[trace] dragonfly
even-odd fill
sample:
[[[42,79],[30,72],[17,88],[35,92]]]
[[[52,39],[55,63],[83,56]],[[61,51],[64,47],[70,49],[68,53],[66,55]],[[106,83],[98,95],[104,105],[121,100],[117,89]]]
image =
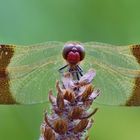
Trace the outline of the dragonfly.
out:
[[[96,99],[96,103],[107,105],[134,106],[140,106],[140,45],[133,45],[119,46],[102,43],[94,42],[88,42],[84,43],[71,41],[66,43],[64,42],[51,41],[49,42],[32,45],[25,46],[19,45],[0,45],[0,104],[34,104],[48,102],[48,92],[50,89],[54,89],[55,82],[61,75],[60,73],[66,69],[70,71],[73,67],[71,66],[76,66],[74,70],[77,72],[77,75],[82,76],[84,72],[91,68],[96,69],[96,77],[93,82],[95,87],[99,88],[101,92],[100,96]],[[68,45],[66,52],[63,47],[67,44],[77,44],[81,46],[80,50],[75,47],[72,48]]]

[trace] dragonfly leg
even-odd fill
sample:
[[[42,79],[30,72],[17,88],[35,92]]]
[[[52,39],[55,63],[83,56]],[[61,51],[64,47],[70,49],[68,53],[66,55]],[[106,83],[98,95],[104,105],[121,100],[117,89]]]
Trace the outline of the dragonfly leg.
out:
[[[62,67],[58,70],[61,74],[62,72],[62,70],[66,68],[68,65],[68,64]]]
[[[76,71],[77,80],[81,79],[79,77],[79,71]]]
[[[78,65],[77,64],[77,69],[80,75],[83,76],[82,72],[83,72],[82,68]]]

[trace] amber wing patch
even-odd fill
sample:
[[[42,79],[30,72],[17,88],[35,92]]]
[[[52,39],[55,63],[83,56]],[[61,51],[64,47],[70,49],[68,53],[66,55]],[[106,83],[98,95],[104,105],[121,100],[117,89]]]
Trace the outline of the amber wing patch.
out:
[[[140,106],[140,72],[139,74],[135,79],[135,85],[133,89],[132,95],[128,101],[127,101],[126,105],[129,106]],[[140,45],[135,45],[131,46],[131,49],[132,53],[135,57],[138,63],[140,64]]]
[[[15,46],[9,45],[0,45],[0,104],[15,104],[16,102],[13,98],[11,93],[10,91],[9,82],[10,80],[8,74],[7,68],[10,63],[10,61],[14,54],[14,50]]]

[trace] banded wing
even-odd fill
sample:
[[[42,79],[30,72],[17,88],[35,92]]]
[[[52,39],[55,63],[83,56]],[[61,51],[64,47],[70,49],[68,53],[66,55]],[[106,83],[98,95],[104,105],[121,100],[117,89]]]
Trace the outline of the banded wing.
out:
[[[3,104],[28,104],[39,103],[44,102],[48,100],[48,92],[49,90],[54,88],[54,84],[56,80],[59,76],[58,69],[62,66],[64,61],[61,56],[61,50],[63,46],[63,43],[57,42],[47,42],[49,43],[38,44],[40,45],[24,46],[4,45],[0,45],[0,103]]]
[[[120,105],[135,106],[139,106],[140,104],[140,46],[138,45],[122,46],[115,46],[106,44],[91,42],[90,43],[86,43],[84,44],[86,52],[86,60],[82,63],[82,67],[88,69],[92,67],[96,70],[97,74],[94,82],[95,86],[101,90],[101,95],[98,97],[97,102],[102,104],[113,105]]]
[[[61,56],[61,51],[64,43],[58,42],[49,42],[30,46],[24,46],[2,45],[0,47],[0,103],[7,104],[11,103],[12,104],[18,103],[23,104],[28,104],[39,103],[47,101],[48,97],[47,97],[49,89],[53,87],[54,83],[59,76],[58,69],[65,63]],[[98,103],[112,105],[140,105],[140,48],[138,45],[126,46],[114,46],[106,44],[92,42],[90,43],[84,43],[85,48],[86,52],[86,58],[81,64],[85,71],[90,68],[94,68],[97,73],[94,83],[96,87],[100,89],[102,93],[98,99],[97,98]]]

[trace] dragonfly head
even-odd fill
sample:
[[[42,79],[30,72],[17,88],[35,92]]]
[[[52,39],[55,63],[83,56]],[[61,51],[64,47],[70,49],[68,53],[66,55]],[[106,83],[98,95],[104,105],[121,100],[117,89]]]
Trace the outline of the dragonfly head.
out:
[[[66,43],[64,46],[62,53],[63,57],[69,64],[73,64],[74,65],[78,63],[84,59],[85,55],[85,51],[83,46],[79,43]]]

